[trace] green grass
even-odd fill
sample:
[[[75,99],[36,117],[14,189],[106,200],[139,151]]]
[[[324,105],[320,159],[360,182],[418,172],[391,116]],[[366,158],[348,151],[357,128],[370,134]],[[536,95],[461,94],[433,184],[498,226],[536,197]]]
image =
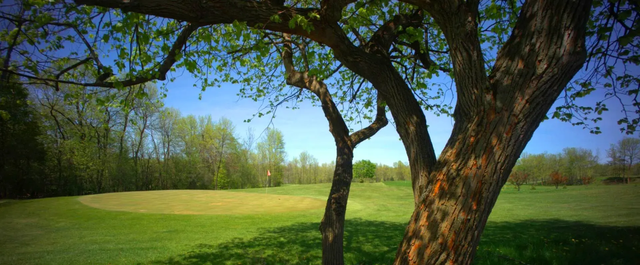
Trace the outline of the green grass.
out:
[[[172,196],[156,192],[111,194],[92,197],[67,197],[20,201],[1,201],[0,206],[0,264],[319,264],[321,253],[318,226],[324,209],[313,203],[325,202],[330,186],[326,184],[313,185],[291,185],[277,188],[244,190],[232,192],[188,191],[171,191]],[[476,264],[640,264],[640,185],[580,186],[566,188],[538,187],[534,191],[525,186],[519,193],[509,185],[504,188],[493,211],[478,249]],[[348,208],[345,238],[346,264],[391,264],[413,206],[410,182],[390,182],[369,184],[353,184]],[[292,211],[273,213],[275,198],[285,199],[283,207]],[[261,201],[268,206],[233,207],[234,203],[250,205],[242,200]],[[296,199],[309,202],[317,206],[299,208],[294,204],[286,204]],[[172,214],[180,205],[184,205],[183,213],[201,213],[197,214]],[[229,207],[219,208],[223,202]],[[84,203],[104,208],[93,208]]]

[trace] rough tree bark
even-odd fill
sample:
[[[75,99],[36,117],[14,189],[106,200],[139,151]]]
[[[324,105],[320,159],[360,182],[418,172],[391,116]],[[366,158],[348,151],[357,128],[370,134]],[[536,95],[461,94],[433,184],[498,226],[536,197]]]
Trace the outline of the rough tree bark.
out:
[[[518,21],[510,38],[500,51],[491,74],[486,77],[476,31],[477,5],[448,7],[444,6],[424,6],[440,25],[449,43],[459,97],[454,116],[456,120],[452,135],[440,156],[427,182],[427,189],[421,194],[396,256],[396,264],[471,264],[481,235],[491,210],[517,159],[543,118],[563,89],[582,66],[586,58],[585,43],[585,31],[591,5],[590,1],[529,1],[524,4]],[[459,17],[458,21],[448,11],[453,12]]]
[[[308,90],[315,94],[321,103],[322,109],[329,124],[329,129],[334,139],[336,146],[336,161],[331,189],[327,202],[324,215],[319,228],[322,235],[322,264],[328,264],[337,265],[344,264],[343,249],[343,240],[345,217],[351,182],[353,177],[353,151],[358,144],[371,137],[389,123],[385,114],[385,108],[382,101],[378,96],[376,118],[370,125],[350,135],[349,130],[325,83],[314,76],[308,76],[308,71],[298,72],[293,65],[291,39],[289,34],[284,34],[285,41],[283,47],[282,56],[287,78],[286,79],[287,84]]]
[[[396,30],[397,21],[386,22],[367,46],[355,47],[338,23],[342,10],[352,0],[323,0],[319,9],[282,7],[259,1],[209,0],[154,1],[150,0],[74,0],[79,4],[95,5],[186,21],[201,26],[241,21],[252,27],[279,32],[301,35],[330,47],[335,57],[351,70],[371,82],[388,105],[409,158],[416,207],[396,255],[396,264],[470,264],[491,209],[515,162],[554,101],[585,61],[585,28],[590,14],[591,0],[552,1],[534,0],[526,1],[511,36],[499,52],[494,67],[488,76],[479,39],[477,22],[479,1],[443,0],[402,0],[427,12],[441,29],[448,43],[456,86],[457,100],[454,114],[455,124],[451,137],[437,161],[427,129],[425,117],[411,90],[392,64],[386,52],[393,39],[387,30]],[[295,14],[306,16],[311,12],[318,12],[320,19],[309,20],[315,30],[309,31],[301,27],[289,27],[288,23]],[[338,151],[349,157],[349,148],[338,144]],[[269,19],[277,13],[283,21],[277,23]],[[336,204],[344,197],[336,195]],[[339,190],[332,189],[332,194],[341,194]]]

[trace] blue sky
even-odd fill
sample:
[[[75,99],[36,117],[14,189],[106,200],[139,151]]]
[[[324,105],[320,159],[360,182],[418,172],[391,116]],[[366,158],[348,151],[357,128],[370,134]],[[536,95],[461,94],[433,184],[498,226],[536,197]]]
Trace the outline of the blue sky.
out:
[[[299,109],[294,110],[282,108],[278,110],[272,124],[269,116],[254,119],[249,123],[242,122],[260,110],[260,103],[247,99],[241,99],[236,95],[240,87],[233,85],[224,85],[220,88],[210,88],[202,94],[202,99],[198,100],[200,89],[193,86],[196,80],[183,75],[167,86],[168,90],[165,106],[180,109],[182,115],[211,115],[215,121],[223,116],[234,122],[236,135],[244,138],[248,129],[252,128],[257,138],[270,125],[282,131],[286,145],[287,159],[292,159],[304,151],[308,151],[322,163],[333,161],[335,157],[335,145],[328,129],[328,123],[324,117],[321,108],[312,106],[309,102],[302,103]],[[558,120],[547,120],[542,123],[525,149],[526,153],[557,153],[568,147],[580,147],[590,149],[595,153],[599,150],[600,162],[606,162],[606,148],[626,136],[620,132],[616,122],[620,116],[619,108],[611,101],[610,111],[604,114],[603,121],[598,123],[602,131],[601,135],[592,135],[589,131]],[[367,159],[377,163],[392,165],[394,161],[408,161],[404,148],[394,128],[391,123],[372,138],[360,144],[355,151],[355,160]],[[454,121],[448,117],[433,115],[427,112],[427,118],[436,153],[440,153],[449,138]],[[583,102],[593,102],[598,95],[593,95]]]

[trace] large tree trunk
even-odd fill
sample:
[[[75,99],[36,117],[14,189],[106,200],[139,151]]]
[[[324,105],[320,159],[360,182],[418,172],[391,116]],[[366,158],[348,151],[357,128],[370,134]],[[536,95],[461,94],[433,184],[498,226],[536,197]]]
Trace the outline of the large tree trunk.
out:
[[[491,75],[487,78],[478,77],[473,60],[474,50],[481,48],[462,41],[465,36],[459,36],[449,43],[457,79],[457,89],[460,94],[455,114],[456,121],[451,137],[440,156],[427,181],[426,189],[421,194],[396,256],[396,264],[471,264],[482,233],[495,202],[515,163],[541,121],[563,89],[581,67],[585,60],[584,37],[591,1],[529,1],[523,6],[520,18],[510,38],[499,53]],[[462,34],[454,29],[441,24],[445,35]]]

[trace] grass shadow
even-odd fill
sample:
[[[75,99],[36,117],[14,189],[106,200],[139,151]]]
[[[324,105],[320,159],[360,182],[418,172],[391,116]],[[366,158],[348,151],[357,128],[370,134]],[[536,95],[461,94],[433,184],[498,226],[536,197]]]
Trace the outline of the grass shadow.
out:
[[[319,230],[319,223],[297,223],[292,225],[270,229],[262,232],[262,235],[248,239],[236,239],[217,245],[202,244],[196,245],[194,249],[186,253],[163,260],[154,261],[150,264],[169,264],[173,265],[202,264],[320,264],[321,258],[321,238]],[[400,223],[376,221],[371,221],[360,219],[349,219],[345,227],[345,264],[389,264],[393,262],[397,245],[402,237],[405,226]]]
[[[640,264],[640,227],[626,227],[597,225],[575,221],[552,219],[548,220],[531,220],[515,222],[503,222],[489,223],[483,234],[476,257],[475,264],[583,264]]]
[[[488,224],[481,241],[474,264],[640,264],[640,227],[628,227],[606,226],[563,220],[531,220],[519,222],[492,222]],[[189,252],[162,260],[154,261],[150,264],[168,264],[177,265],[200,264],[321,264],[321,239],[317,223],[299,223],[276,228],[263,231],[261,235],[250,239],[235,239],[218,245],[198,244]],[[345,264],[391,264],[405,228],[403,223],[351,219],[347,220],[345,238]]]

